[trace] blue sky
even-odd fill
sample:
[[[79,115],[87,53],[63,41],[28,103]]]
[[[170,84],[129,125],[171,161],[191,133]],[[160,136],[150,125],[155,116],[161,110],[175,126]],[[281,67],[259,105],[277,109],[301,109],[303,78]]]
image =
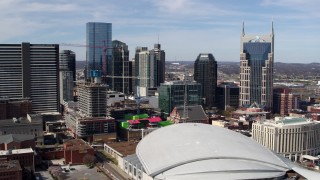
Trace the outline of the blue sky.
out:
[[[320,46],[320,0],[314,0],[182,0],[0,0],[0,43],[19,43],[23,42],[38,43],[60,43],[85,44],[85,22],[110,22],[113,26],[113,38],[127,43],[130,50],[130,58],[134,56],[134,51],[137,46],[146,46],[153,49],[153,44],[158,42],[158,35],[162,47],[166,52],[166,60],[195,60],[199,53],[212,53],[218,61],[239,61],[240,34],[243,19],[245,23],[246,34],[267,34],[271,32],[271,21],[274,20],[275,38],[275,62],[295,62],[299,63],[320,62],[319,50]],[[76,52],[78,60],[85,60],[85,48],[63,46],[59,49],[70,49]]]

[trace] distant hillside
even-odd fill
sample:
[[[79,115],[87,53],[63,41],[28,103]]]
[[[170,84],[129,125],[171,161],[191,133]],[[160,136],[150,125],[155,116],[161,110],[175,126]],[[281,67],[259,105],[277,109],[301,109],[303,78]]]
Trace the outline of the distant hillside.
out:
[[[307,64],[299,63],[286,63],[276,62],[274,65],[274,72],[278,74],[289,75],[299,75],[306,76],[311,75],[316,76],[320,76],[320,63],[311,63]],[[226,74],[239,74],[239,62],[218,62],[218,70]],[[193,68],[194,64],[194,61],[168,61],[167,60],[166,65],[168,65],[172,63],[179,63],[185,67],[189,68]],[[79,69],[83,69],[85,66],[85,61],[77,61],[76,64],[76,68]]]

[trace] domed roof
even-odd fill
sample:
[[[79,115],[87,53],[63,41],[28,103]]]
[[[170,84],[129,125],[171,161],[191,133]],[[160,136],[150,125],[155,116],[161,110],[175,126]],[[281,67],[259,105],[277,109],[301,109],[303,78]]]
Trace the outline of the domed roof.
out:
[[[143,139],[137,146],[136,153],[147,174],[157,179],[193,179],[197,177],[197,179],[246,179],[269,178],[278,177],[283,175],[291,168],[280,158],[275,154],[263,146],[259,144],[250,138],[230,130],[210,125],[193,123],[182,123],[159,129],[151,133]]]

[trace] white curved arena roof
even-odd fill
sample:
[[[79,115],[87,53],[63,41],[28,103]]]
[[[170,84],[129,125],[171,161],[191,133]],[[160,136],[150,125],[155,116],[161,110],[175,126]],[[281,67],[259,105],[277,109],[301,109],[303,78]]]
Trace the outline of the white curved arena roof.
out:
[[[184,179],[255,179],[281,177],[289,170],[292,169],[291,165],[280,157],[263,146],[259,144],[250,138],[230,130],[210,125],[193,123],[183,123],[174,125],[156,130],[141,140],[136,149],[136,153],[141,163],[147,174],[155,179]]]

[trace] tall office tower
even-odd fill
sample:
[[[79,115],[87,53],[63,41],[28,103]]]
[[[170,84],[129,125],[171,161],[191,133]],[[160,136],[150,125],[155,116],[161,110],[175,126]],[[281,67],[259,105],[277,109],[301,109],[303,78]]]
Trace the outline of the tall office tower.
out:
[[[133,57],[131,61],[129,61],[129,76],[134,77],[135,75],[135,60]],[[134,90],[136,78],[131,78],[129,81],[129,91],[131,94],[134,93]]]
[[[10,98],[29,98],[32,102],[32,112],[36,113],[49,112],[58,112],[59,106],[59,45],[55,44],[37,44],[23,43],[21,44],[0,44],[0,96],[6,96]]]
[[[110,23],[92,22],[88,22],[86,25],[86,40],[87,46],[86,53],[87,51],[86,64],[86,80],[90,79],[90,71],[93,70],[99,70],[101,71],[105,70],[105,71],[103,75],[111,75],[112,69],[111,63],[112,55],[112,24]]]
[[[75,54],[73,51],[69,50],[62,50],[59,55],[60,55],[59,64],[60,92],[60,104],[62,104],[64,100],[65,101],[72,101],[74,100],[73,95],[74,82],[76,79],[76,63]]]
[[[114,77],[111,77],[111,86],[112,90],[125,93],[125,94],[129,94],[129,82],[132,79],[128,78],[129,74],[129,53],[128,46],[124,43],[120,41],[116,40],[115,40],[111,42],[113,47],[112,52],[112,71],[111,75]]]
[[[202,85],[202,92],[204,99],[205,97],[205,101],[204,105],[208,108],[211,108],[215,106],[216,101],[216,97],[217,77],[217,63],[213,55],[211,54],[202,53],[200,54],[199,54],[194,64],[194,77],[195,81],[196,81]]]
[[[147,47],[137,47],[136,49],[135,60],[135,65],[134,70],[135,68],[135,76],[138,77],[136,81],[136,85],[138,89],[139,87],[139,92],[141,96],[146,96],[151,95],[153,91],[154,92],[157,87],[159,87],[161,82],[164,82],[165,76],[165,52],[161,49],[161,45],[159,44],[155,44],[154,49],[150,50],[149,51]],[[135,94],[137,93],[135,90]]]
[[[165,112],[170,114],[174,107],[181,106],[185,105],[184,104],[185,96],[185,87],[187,87],[187,104],[188,106],[195,105],[201,105],[202,103],[202,87],[200,83],[192,82],[186,82],[186,84],[182,81],[172,81],[170,82],[166,82],[161,84],[159,88],[159,108]]]
[[[163,50],[161,50],[161,45],[159,44],[154,44],[154,49],[150,51],[152,51],[153,52],[157,62],[157,77],[156,86],[160,86],[161,83],[164,83],[165,79],[165,51]]]
[[[79,98],[78,103],[79,101],[79,109],[82,114],[87,117],[99,117],[106,116],[107,114],[107,85],[103,84],[95,83],[78,83]]]
[[[263,107],[270,110],[272,108],[273,92],[273,74],[274,52],[274,39],[273,22],[272,24],[272,32],[268,35],[261,35],[257,36],[251,35],[246,35],[244,30],[244,26],[243,24],[242,33],[240,39],[241,40],[240,49],[240,89],[239,106],[249,106],[253,103],[257,103]]]

